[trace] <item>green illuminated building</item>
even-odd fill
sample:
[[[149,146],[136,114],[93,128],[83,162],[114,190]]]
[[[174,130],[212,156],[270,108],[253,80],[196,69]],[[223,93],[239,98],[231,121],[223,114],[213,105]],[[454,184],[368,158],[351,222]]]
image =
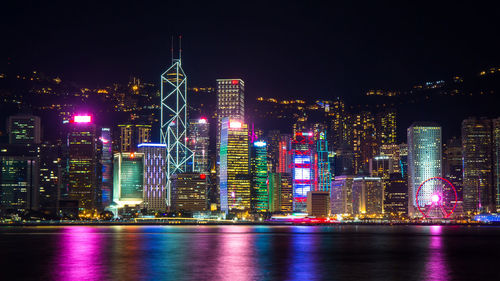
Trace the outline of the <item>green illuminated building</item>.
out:
[[[143,192],[144,170],[144,153],[116,153],[114,156],[113,200],[117,204],[119,208],[126,205],[131,206],[137,206],[143,202]]]
[[[252,156],[252,207],[254,211],[261,212],[268,212],[270,209],[270,200],[271,198],[268,190],[267,181],[268,174],[267,167],[267,146],[266,142],[262,141],[256,141],[253,143]]]

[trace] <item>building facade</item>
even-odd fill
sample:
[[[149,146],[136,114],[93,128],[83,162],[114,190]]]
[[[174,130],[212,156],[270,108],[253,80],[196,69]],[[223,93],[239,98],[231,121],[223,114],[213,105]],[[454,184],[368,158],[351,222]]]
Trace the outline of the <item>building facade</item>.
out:
[[[167,211],[167,200],[169,196],[167,188],[167,182],[165,168],[166,163],[165,159],[166,151],[166,144],[146,143],[138,144],[138,152],[144,154],[144,164],[143,203],[144,207],[149,211]]]
[[[441,127],[434,123],[414,123],[407,129],[408,151],[408,206],[409,216],[413,218],[421,215],[417,210],[416,195],[417,191],[422,182],[430,178],[442,176],[442,138]],[[426,185],[419,193],[419,197],[423,199],[428,198],[435,192],[435,187],[431,185]],[[422,203],[424,200],[420,200]]]

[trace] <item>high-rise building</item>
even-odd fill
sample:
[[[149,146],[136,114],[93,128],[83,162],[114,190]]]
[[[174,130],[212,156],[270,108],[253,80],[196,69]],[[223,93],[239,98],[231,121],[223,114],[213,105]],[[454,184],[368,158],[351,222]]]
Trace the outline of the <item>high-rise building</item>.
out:
[[[48,211],[54,214],[57,212],[59,199],[60,199],[60,193],[62,181],[62,169],[61,148],[57,145],[45,143],[39,145],[39,194],[40,192],[39,198],[40,206],[43,210]]]
[[[463,199],[463,159],[462,146],[461,139],[453,138],[448,141],[444,147],[443,152],[443,176],[451,182],[455,188],[457,192],[458,201],[454,213],[455,214],[462,209]]]
[[[206,174],[194,173],[180,173],[172,175],[172,208],[177,211],[186,211],[191,212],[208,210],[207,191],[208,193],[208,180]]]
[[[350,124],[352,132],[352,146],[354,154],[354,173],[356,174],[368,172],[368,165],[369,159],[373,158],[378,152],[378,143],[376,137],[375,120],[373,116],[370,112],[363,112],[351,116]]]
[[[469,214],[475,214],[481,212],[492,212],[496,211],[494,196],[493,184],[492,137],[491,120],[484,119],[469,118],[462,121],[462,140],[463,162],[463,203],[464,211]]]
[[[375,177],[379,177],[383,179],[384,180],[388,180],[390,176],[390,174],[394,173],[392,159],[392,158],[386,155],[378,155],[380,156],[376,156],[369,161],[369,170],[370,176]]]
[[[353,213],[359,215],[363,215],[369,217],[375,217],[383,215],[384,207],[383,205],[384,201],[384,192],[381,178],[377,177],[357,177],[353,179],[352,191],[353,207]]]
[[[317,177],[316,191],[329,191],[331,183],[331,172],[329,155],[328,144],[326,136],[326,131],[319,132],[319,137],[316,143],[317,147],[316,148],[316,168]]]
[[[328,140],[331,147],[336,150],[340,148],[344,144],[348,142],[347,129],[347,115],[345,111],[345,105],[343,101],[338,98],[334,101],[333,101],[330,107],[329,112],[327,115],[331,117],[331,122],[330,131],[328,135]]]
[[[389,110],[385,110],[377,114],[376,127],[377,140],[379,141],[380,145],[396,144],[396,111],[392,109]]]
[[[252,174],[252,210],[258,212],[268,212],[270,209],[270,195],[267,182],[268,178],[267,161],[267,143],[263,141],[254,141],[252,148],[251,166]]]
[[[151,142],[151,125],[126,124],[121,125],[117,125],[120,129],[120,152],[133,152],[137,151],[137,145],[143,143],[147,143]]]
[[[387,156],[391,158],[392,160],[392,171],[395,173],[401,173],[400,152],[400,145],[396,144],[384,144],[380,146],[379,151],[379,155],[382,156]]]
[[[70,199],[78,201],[80,212],[89,213],[98,207],[97,202],[98,189],[100,185],[98,182],[97,147],[96,142],[96,126],[92,122],[91,116],[74,116],[69,125],[67,138],[68,164],[67,170],[69,194]]]
[[[495,200],[496,208],[496,212],[500,214],[500,118],[492,119],[492,132],[493,152],[492,156],[493,158],[493,162],[494,176],[493,185]]]
[[[104,208],[108,207],[112,203],[113,189],[113,148],[111,130],[110,128],[101,128],[101,134],[100,139],[102,146],[102,150],[100,159],[100,163],[102,168],[101,191],[102,197],[101,201]]]
[[[166,144],[146,143],[138,144],[138,152],[144,154],[144,164],[143,203],[145,209],[153,211],[167,211],[167,201],[168,195],[165,167]]]
[[[280,153],[280,143],[281,135],[279,130],[273,130],[269,131],[266,138],[268,154],[267,159],[268,157],[269,172],[273,173],[277,173],[279,169]]]
[[[14,116],[10,116],[7,121],[7,128],[9,139],[9,144],[39,144],[41,141],[41,122],[39,116],[25,115],[16,115]]]
[[[251,189],[251,185],[249,163],[249,145],[248,126],[242,121],[225,117],[222,121],[221,125],[220,162],[219,182],[220,190],[220,200],[221,210],[227,212],[231,210],[250,210]]]
[[[350,215],[353,213],[352,196],[352,188],[353,180],[354,176],[342,175],[344,176],[336,176],[332,182],[330,190],[330,194],[331,214],[344,215]]]
[[[200,173],[208,173],[209,147],[209,126],[208,119],[204,117],[197,119],[191,119],[189,123],[188,132],[188,147],[193,153],[193,172]]]
[[[291,152],[292,156],[293,186],[293,210],[297,212],[306,212],[307,204],[307,193],[314,190],[316,183],[314,167],[315,163],[314,158],[314,137],[312,132],[297,132],[292,142],[292,148]]]
[[[10,153],[9,148],[2,148],[0,155],[0,209],[5,214],[20,214],[30,210],[38,210],[39,204],[39,161],[36,156],[24,155],[19,155],[16,153]]]
[[[417,209],[416,200],[416,194],[420,184],[431,177],[442,177],[442,146],[441,127],[434,123],[421,122],[412,124],[407,130],[408,150],[408,210],[410,218],[421,216]],[[419,198],[430,198],[435,191],[436,186],[428,185],[421,189],[419,193]],[[418,200],[423,203],[426,200]]]
[[[137,206],[143,202],[144,172],[144,153],[129,152],[131,153],[114,153],[113,197],[113,201],[117,204],[119,209],[125,206],[133,207]]]
[[[221,131],[221,126],[223,118],[228,118],[231,120],[245,120],[245,111],[244,100],[245,84],[242,79],[217,79],[217,116],[218,120],[217,127],[217,138],[216,147],[217,151],[219,151]]]
[[[291,136],[287,134],[282,134],[279,141],[278,146],[278,163],[277,170],[275,170],[279,173],[285,173],[292,174],[291,163],[291,154],[289,153],[291,150]]]
[[[408,177],[408,145],[405,143],[401,143],[403,144],[399,144],[399,165],[401,170],[400,171],[403,178],[407,179]]]
[[[307,212],[309,216],[322,217],[327,217],[330,212],[330,200],[329,195],[330,197],[329,191],[309,191],[307,197]]]
[[[408,181],[402,177],[401,173],[392,173],[385,187],[384,194],[384,213],[393,218],[399,218],[407,215],[408,209],[408,186],[407,188]]]

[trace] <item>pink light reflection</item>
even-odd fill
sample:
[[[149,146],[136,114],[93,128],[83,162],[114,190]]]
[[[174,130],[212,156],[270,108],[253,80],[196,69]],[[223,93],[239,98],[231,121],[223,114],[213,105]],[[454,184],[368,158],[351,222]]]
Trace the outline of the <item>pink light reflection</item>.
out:
[[[220,228],[222,235],[216,256],[218,260],[217,262],[218,266],[215,268],[217,280],[226,280],[230,281],[237,280],[257,280],[256,275],[257,275],[256,260],[255,253],[253,247],[254,241],[254,236],[250,226],[224,226]]]
[[[442,240],[442,226],[438,225],[430,226],[429,232],[430,232],[429,250],[428,259],[425,266],[425,276],[424,280],[436,280],[442,281],[449,280],[450,274],[448,266],[446,262],[446,257],[444,253],[443,245]]]
[[[60,237],[55,265],[55,280],[102,280],[106,279],[103,275],[105,268],[102,262],[101,254],[103,246],[103,238],[100,236],[95,227],[87,226],[70,226],[64,228]]]

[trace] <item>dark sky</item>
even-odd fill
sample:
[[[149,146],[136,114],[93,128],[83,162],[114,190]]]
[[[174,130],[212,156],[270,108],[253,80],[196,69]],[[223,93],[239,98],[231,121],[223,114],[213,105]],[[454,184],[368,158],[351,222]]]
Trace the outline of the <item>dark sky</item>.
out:
[[[195,1],[139,1],[135,2],[85,1],[44,2],[11,1],[2,4],[0,20],[2,33],[1,52],[2,65],[9,58],[16,65],[62,75],[63,79],[90,84],[108,84],[113,81],[127,81],[131,74],[155,82],[170,62],[170,36],[179,34],[183,36],[183,65],[192,85],[211,85],[216,78],[242,77],[247,83],[248,96],[269,96],[326,97],[332,96],[357,97],[370,88],[406,89],[415,83],[449,78],[453,75],[474,72],[489,66],[500,65],[500,10],[495,6],[468,0],[469,5],[451,1],[445,4],[417,1],[403,1],[387,4],[377,1],[346,1],[341,4],[328,3],[338,1]]]

